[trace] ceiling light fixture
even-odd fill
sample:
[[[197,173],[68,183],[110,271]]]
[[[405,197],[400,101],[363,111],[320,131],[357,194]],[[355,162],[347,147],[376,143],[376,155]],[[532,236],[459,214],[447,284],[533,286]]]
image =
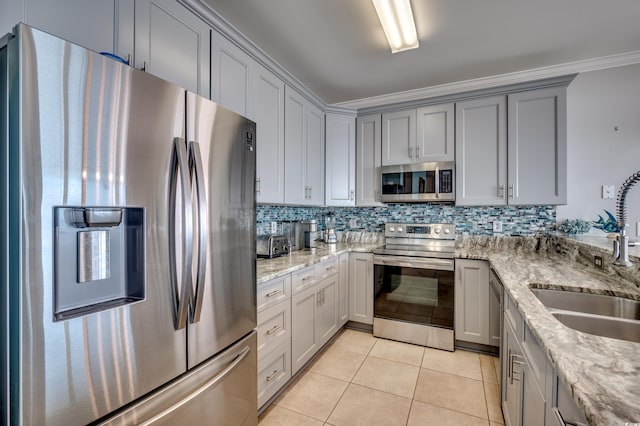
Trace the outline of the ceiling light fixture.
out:
[[[419,43],[410,2],[410,0],[372,0],[392,52],[395,53],[419,47]]]

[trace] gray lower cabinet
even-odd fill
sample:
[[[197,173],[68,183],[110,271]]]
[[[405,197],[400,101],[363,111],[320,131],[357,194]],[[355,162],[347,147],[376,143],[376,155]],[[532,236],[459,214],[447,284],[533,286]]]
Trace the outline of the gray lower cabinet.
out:
[[[455,293],[455,317],[454,324],[456,340],[486,345],[491,345],[490,327],[489,298],[491,290],[489,284],[489,265],[487,261],[477,260],[455,259],[455,278],[456,282]]]
[[[349,272],[350,276],[349,285],[349,320],[352,321],[372,325],[373,323],[373,302],[374,298],[373,291],[373,255],[370,253],[351,253],[350,258]]]
[[[283,386],[288,382],[292,375],[291,368],[291,338],[292,334],[291,325],[291,274],[259,284],[256,291],[257,301],[258,379],[258,407],[262,406],[266,402]]]
[[[349,318],[349,267],[350,253],[343,253],[338,258],[338,298],[337,302],[338,316],[338,328],[339,328],[346,324]]]
[[[569,391],[558,376],[556,371],[529,327],[524,321],[512,298],[505,291],[503,309],[504,313],[501,357],[502,408],[506,426],[567,425],[586,425],[587,422],[582,411],[573,400]]]

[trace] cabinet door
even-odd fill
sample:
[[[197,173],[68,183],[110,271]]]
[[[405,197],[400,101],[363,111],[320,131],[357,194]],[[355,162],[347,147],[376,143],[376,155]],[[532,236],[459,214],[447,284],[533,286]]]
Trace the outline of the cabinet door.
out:
[[[319,337],[317,334],[316,320],[318,304],[318,287],[315,285],[299,293],[293,295],[291,300],[292,340],[292,374],[294,374],[312,357],[319,348]]]
[[[326,147],[326,165],[325,169],[326,179],[326,206],[355,206],[355,168],[356,164],[355,153],[356,149],[355,140],[355,117],[338,114],[327,114],[325,139]]]
[[[382,149],[381,121],[382,119],[380,114],[373,114],[373,115],[358,117],[356,121],[356,204],[359,206],[378,206],[383,204],[379,201],[380,179],[380,172]]]
[[[338,276],[337,274],[320,282],[317,287],[318,295],[318,304],[316,314],[316,333],[319,341],[318,348],[328,341],[338,330],[338,306],[337,302],[338,296]]]
[[[178,2],[171,0],[135,0],[135,66],[157,76],[205,97],[210,98],[210,61],[211,53],[210,44],[211,30],[208,25]]]
[[[251,80],[250,72],[253,62],[250,56],[220,33],[213,31],[212,36],[212,99],[224,106],[244,116],[251,118],[250,91]]]
[[[344,253],[339,256],[338,263],[338,293],[337,297],[338,313],[338,327],[342,327],[349,319],[349,310],[348,306],[349,296],[348,288],[349,284],[349,253]]]
[[[366,324],[373,324],[373,265],[372,254],[368,253],[351,253],[349,271],[350,275],[349,290],[349,320]]]
[[[454,148],[455,144],[454,125],[454,103],[438,105],[418,108],[416,113],[417,119],[417,149],[416,162],[424,162],[455,161]]]
[[[456,146],[455,150],[456,164],[456,205],[506,205],[507,154],[506,101],[504,96],[487,98],[456,103]]]
[[[518,205],[535,204],[567,204],[566,194],[567,180],[566,174],[567,162],[566,129],[566,87],[536,90],[508,95],[509,139],[509,203]]]
[[[256,122],[257,129],[256,156],[256,201],[260,203],[275,203],[280,204],[284,202],[284,178],[285,170],[284,161],[285,157],[284,148],[284,96],[285,86],[282,80],[256,62],[253,75],[253,117]]]
[[[489,345],[499,347],[501,340],[501,327],[500,320],[502,313],[500,307],[500,295],[496,293],[496,291],[490,283],[489,300]]]
[[[306,180],[306,157],[307,153],[306,146],[306,100],[292,89],[287,86],[285,88],[285,203],[290,204],[308,204],[308,186]]]
[[[530,369],[527,364],[523,364],[521,377],[522,383],[522,425],[531,426],[545,426],[545,413],[546,405],[544,396],[536,384],[532,374],[530,374]]]
[[[489,286],[489,267],[486,261],[456,259],[455,263],[456,275],[455,308],[455,339],[457,340],[487,345],[491,344],[489,332],[489,294],[491,290]]]
[[[114,53],[126,59],[133,54],[134,0],[107,0],[103,1],[63,0],[54,1],[46,0],[27,0],[24,5],[25,20],[21,20],[30,25],[69,41],[98,52],[105,52]]]
[[[522,425],[522,399],[523,395],[521,377],[522,379],[522,353],[514,333],[508,320],[505,317],[504,324],[504,330],[503,345],[501,349],[502,375],[501,381],[502,385],[502,409],[504,416],[506,426],[518,426]]]
[[[308,195],[307,204],[320,206],[324,204],[324,177],[325,163],[324,159],[325,149],[325,128],[324,113],[318,108],[309,103],[307,105],[307,124],[306,128],[307,132],[306,139],[306,178],[308,189]]]
[[[391,165],[406,164],[415,162],[416,152],[416,109],[394,112],[382,114],[382,166]]]

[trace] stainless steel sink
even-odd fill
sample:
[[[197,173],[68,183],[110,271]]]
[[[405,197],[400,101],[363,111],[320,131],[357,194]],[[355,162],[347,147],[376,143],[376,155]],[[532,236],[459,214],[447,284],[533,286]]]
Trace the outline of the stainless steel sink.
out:
[[[640,343],[640,301],[620,297],[558,290],[532,288],[531,290],[556,319],[566,326],[582,332],[600,336]]]
[[[552,311],[552,315],[565,325],[576,330],[586,333],[600,336],[640,343],[640,321],[594,315],[565,311]]]
[[[623,318],[635,320],[640,320],[640,301],[620,297],[558,290],[546,289],[534,289],[530,289],[536,296],[546,307],[562,310],[580,312],[611,317]]]

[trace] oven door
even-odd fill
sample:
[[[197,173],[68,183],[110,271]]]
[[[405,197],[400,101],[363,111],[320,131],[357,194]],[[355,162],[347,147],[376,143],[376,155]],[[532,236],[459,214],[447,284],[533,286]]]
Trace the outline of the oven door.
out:
[[[392,320],[453,330],[454,320],[454,259],[444,259],[386,255],[374,255],[374,317],[388,320]]]

